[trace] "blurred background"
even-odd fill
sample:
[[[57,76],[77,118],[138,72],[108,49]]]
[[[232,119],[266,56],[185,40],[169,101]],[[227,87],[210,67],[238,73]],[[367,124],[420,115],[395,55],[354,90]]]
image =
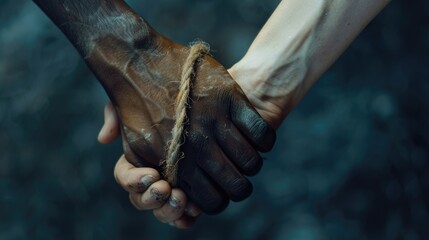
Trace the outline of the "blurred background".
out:
[[[290,115],[279,130],[276,147],[267,157],[263,171],[252,179],[255,187],[254,194],[246,201],[231,205],[219,216],[203,216],[193,229],[181,231],[157,222],[150,212],[138,212],[129,203],[128,196],[113,180],[113,167],[121,152],[120,142],[105,146],[97,144],[96,137],[102,124],[103,105],[108,100],[101,87],[77,53],[62,34],[32,2],[27,0],[3,0],[0,6],[0,239],[275,239],[429,239],[429,72],[429,1],[393,1],[369,26],[338,61],[313,88],[304,100]],[[261,27],[280,0],[160,0],[156,1],[138,0],[128,2],[160,32],[183,45],[199,37],[211,43],[214,56],[228,67],[241,58]]]

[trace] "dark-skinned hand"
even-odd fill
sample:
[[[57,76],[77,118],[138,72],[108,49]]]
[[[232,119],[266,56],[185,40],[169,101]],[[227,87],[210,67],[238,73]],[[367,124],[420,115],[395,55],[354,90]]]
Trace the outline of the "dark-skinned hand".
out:
[[[153,167],[159,170],[162,162],[166,157],[166,149],[172,137],[171,131],[175,120],[175,103],[183,66],[189,54],[189,48],[177,44],[159,34],[121,0],[34,0],[41,8],[65,34],[78,50],[104,87],[110,98],[118,116],[126,159],[136,167]],[[192,84],[190,107],[188,111],[187,134],[182,148],[185,157],[179,163],[177,187],[183,189],[189,198],[205,212],[209,214],[218,213],[226,207],[229,200],[240,201],[249,196],[253,187],[246,177],[257,173],[261,167],[262,161],[258,151],[267,151],[272,148],[275,138],[275,132],[258,114],[222,65],[206,54],[196,67],[196,75]]]
[[[256,174],[262,166],[262,160],[257,151],[268,151],[274,143],[275,133],[251,106],[240,88],[232,79],[225,68],[209,56],[204,56],[197,66],[195,79],[192,85],[190,108],[188,112],[188,132],[182,148],[185,158],[179,161],[178,186],[184,190],[188,197],[208,214],[217,213],[225,208],[229,200],[240,201],[249,196],[253,187],[244,175],[250,176]],[[92,54],[88,55],[87,61],[99,79],[107,79],[103,82],[118,114],[122,135],[125,156],[128,161],[138,167],[154,167],[160,170],[161,161],[166,158],[166,147],[172,136],[171,132],[175,119],[175,101],[178,91],[182,67],[189,53],[189,48],[177,44],[152,31],[149,42],[139,45],[139,43],[129,44],[114,38],[104,39],[97,44]]]

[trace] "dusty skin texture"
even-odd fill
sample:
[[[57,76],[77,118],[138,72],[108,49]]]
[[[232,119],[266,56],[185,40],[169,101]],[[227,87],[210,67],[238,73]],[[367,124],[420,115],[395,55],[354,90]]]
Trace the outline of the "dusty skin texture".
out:
[[[160,165],[166,156],[166,147],[171,138],[171,132],[175,118],[175,103],[183,64],[189,54],[189,48],[179,45],[157,33],[141,18],[134,14],[123,1],[59,1],[37,0],[35,1],[65,34],[77,48],[104,87],[116,109],[120,120],[124,150],[127,160],[137,167],[148,166],[160,169]],[[187,134],[182,147],[184,158],[179,162],[178,187],[182,188],[190,198],[208,214],[218,213],[226,207],[229,200],[240,201],[249,196],[252,190],[252,185],[244,175],[255,175],[261,167],[263,161],[257,151],[267,151],[272,148],[275,138],[275,133],[253,108],[239,87],[232,79],[224,67],[210,56],[204,56],[196,67],[196,75],[192,86],[190,106],[188,113]]]

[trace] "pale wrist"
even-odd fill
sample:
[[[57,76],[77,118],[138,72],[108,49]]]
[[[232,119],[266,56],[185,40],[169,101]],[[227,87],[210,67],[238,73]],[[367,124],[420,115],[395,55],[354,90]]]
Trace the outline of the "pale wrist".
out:
[[[245,57],[232,66],[229,70],[229,72],[235,81],[239,84],[241,88],[246,89],[253,89],[262,83],[267,81],[266,71],[263,71],[259,63]]]
[[[275,53],[267,54],[258,54],[254,51],[249,53],[241,60],[231,68],[231,74],[240,86],[248,91],[252,96],[262,100],[266,100],[282,107],[293,108],[305,93],[303,87],[307,79],[308,67],[305,60],[305,56],[290,56],[289,58],[275,57]]]
[[[252,60],[244,58],[228,70],[234,79],[242,89],[250,102],[264,119],[274,128],[278,128],[280,124],[292,108],[285,92],[278,91],[272,86],[269,78],[271,70],[267,70],[263,64],[259,64],[255,59]]]

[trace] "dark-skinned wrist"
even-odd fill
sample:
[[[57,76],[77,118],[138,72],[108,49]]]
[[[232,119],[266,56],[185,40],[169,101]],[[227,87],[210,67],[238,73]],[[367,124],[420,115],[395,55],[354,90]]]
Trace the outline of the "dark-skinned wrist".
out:
[[[150,34],[151,30],[149,25],[122,0],[33,0],[45,13],[62,31],[76,48],[82,56],[86,58],[96,46],[97,44],[101,43],[106,39],[116,39],[123,43],[131,46],[136,44],[145,45],[150,39],[152,34]]]
[[[122,0],[33,0],[61,30],[84,58],[86,62],[105,89],[114,104],[119,93],[116,88],[123,88],[126,74],[124,72],[126,64],[137,56],[136,50],[152,50],[161,37],[137,14]],[[128,92],[125,88],[124,92]]]

